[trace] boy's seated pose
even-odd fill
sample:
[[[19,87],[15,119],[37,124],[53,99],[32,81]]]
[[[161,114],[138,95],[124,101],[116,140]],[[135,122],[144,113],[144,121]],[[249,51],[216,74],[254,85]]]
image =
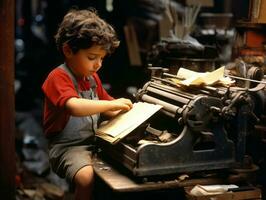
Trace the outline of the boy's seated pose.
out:
[[[52,70],[43,84],[42,89],[45,95],[44,116],[44,130],[48,139],[51,168],[61,177],[68,179],[75,187],[75,198],[80,200],[83,199],[91,199],[92,195],[93,179],[92,156],[92,152],[94,145],[95,132],[100,113],[112,117],[122,110],[125,111],[132,109],[132,104],[130,100],[125,98],[113,99],[104,89],[96,72],[101,68],[103,59],[106,55],[110,54],[118,47],[119,43],[114,30],[110,25],[103,20],[92,10],[71,10],[65,16],[59,27],[58,31],[55,37],[56,42],[59,52],[64,56],[64,63]]]

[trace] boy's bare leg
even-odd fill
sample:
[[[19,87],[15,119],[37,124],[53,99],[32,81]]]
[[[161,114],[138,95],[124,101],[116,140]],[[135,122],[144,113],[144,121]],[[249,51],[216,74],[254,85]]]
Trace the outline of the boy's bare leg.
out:
[[[92,198],[92,194],[94,178],[94,175],[92,166],[86,166],[82,168],[76,173],[76,174],[74,178],[75,184],[75,200],[91,200]]]

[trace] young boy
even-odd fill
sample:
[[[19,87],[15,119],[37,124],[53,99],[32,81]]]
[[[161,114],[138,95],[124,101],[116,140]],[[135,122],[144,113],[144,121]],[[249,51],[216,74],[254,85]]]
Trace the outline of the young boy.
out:
[[[95,11],[87,10],[71,10],[65,16],[59,28],[55,38],[58,49],[63,55],[65,63],[52,70],[43,84],[42,89],[45,95],[44,116],[44,130],[49,142],[49,153],[51,168],[61,177],[65,177],[75,185],[75,198],[80,200],[85,199],[87,200],[91,198],[93,181],[92,152],[94,145],[94,136],[100,113],[112,117],[121,111],[129,111],[132,107],[131,100],[122,98],[118,99],[113,99],[104,89],[96,72],[101,68],[103,59],[106,55],[111,53],[118,47],[119,43],[113,28],[98,16]]]

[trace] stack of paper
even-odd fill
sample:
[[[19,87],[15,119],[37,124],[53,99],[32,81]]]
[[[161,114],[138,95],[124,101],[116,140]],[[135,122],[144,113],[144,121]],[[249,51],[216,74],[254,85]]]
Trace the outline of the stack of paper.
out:
[[[105,140],[111,143],[116,143],[121,139],[123,138],[135,129],[155,113],[162,108],[162,106],[148,103],[144,102],[137,102],[139,103],[134,103],[132,109],[125,113],[120,114],[106,123],[103,123],[96,132],[96,136],[100,137]]]

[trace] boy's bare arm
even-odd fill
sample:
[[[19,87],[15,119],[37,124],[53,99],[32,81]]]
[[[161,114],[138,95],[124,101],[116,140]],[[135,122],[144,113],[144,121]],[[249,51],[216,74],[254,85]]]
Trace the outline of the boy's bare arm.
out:
[[[109,101],[105,100],[91,100],[80,98],[73,97],[73,98],[68,99],[66,103],[66,108],[72,116],[85,116],[94,114],[99,113],[110,113],[111,115],[115,115],[117,110],[117,112],[118,112],[122,110],[127,111],[131,109],[132,107],[132,103],[129,99],[121,98]]]
[[[122,110],[118,110],[114,111],[107,111],[103,113],[102,114],[108,118],[111,118],[119,114],[119,112],[120,114]]]

